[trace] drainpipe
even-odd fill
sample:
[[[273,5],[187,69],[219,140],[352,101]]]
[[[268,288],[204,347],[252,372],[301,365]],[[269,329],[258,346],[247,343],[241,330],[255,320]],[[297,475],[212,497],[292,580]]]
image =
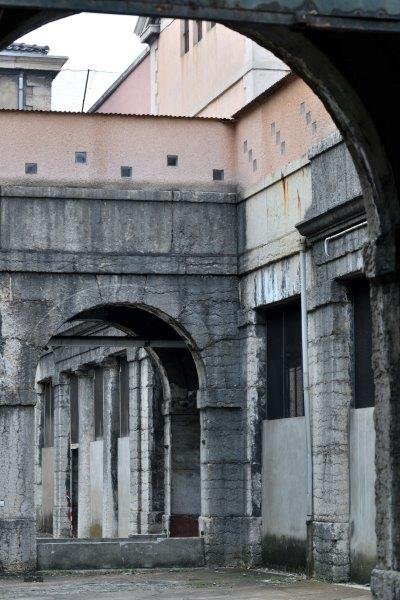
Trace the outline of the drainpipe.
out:
[[[312,434],[311,411],[309,396],[309,368],[308,353],[307,298],[306,259],[306,239],[301,237],[300,248],[300,267],[301,289],[301,318],[302,340],[302,358],[303,380],[304,409],[306,433],[307,492],[307,567],[308,575],[312,577],[312,560],[313,554],[312,550],[313,526],[313,471],[312,448]]]
[[[23,111],[24,107],[24,73],[21,71],[19,75],[18,84],[18,109]]]

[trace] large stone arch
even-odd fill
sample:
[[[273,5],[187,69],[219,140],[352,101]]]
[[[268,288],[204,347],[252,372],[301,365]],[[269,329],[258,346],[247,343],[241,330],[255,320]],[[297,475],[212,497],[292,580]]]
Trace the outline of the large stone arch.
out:
[[[400,593],[400,518],[399,433],[400,427],[398,370],[400,354],[398,325],[400,321],[399,264],[399,243],[398,236],[400,215],[398,194],[400,177],[399,160],[400,123],[397,112],[400,83],[398,69],[400,50],[398,27],[398,14],[388,15],[383,10],[384,2],[376,2],[370,11],[360,9],[359,3],[348,3],[345,10],[333,9],[324,14],[313,4],[308,11],[302,3],[295,5],[282,2],[268,12],[258,5],[243,1],[228,9],[226,3],[182,2],[159,9],[158,15],[221,20],[274,51],[302,76],[323,101],[340,129],[350,149],[362,183],[368,217],[371,240],[366,250],[366,271],[372,282],[372,304],[374,319],[374,359],[377,395],[376,425],[377,439],[377,522],[379,565],[374,577],[375,594],[381,598],[389,598]],[[19,34],[47,21],[65,14],[50,12],[39,13],[41,7],[49,7],[50,3],[37,0],[36,7],[8,18],[2,32],[3,43],[9,42]],[[156,13],[154,6],[130,2],[129,7],[133,14]],[[52,9],[66,10],[65,3],[53,2]],[[83,1],[73,4],[77,11],[89,5]],[[375,80],[371,84],[371,70]]]
[[[9,465],[2,464],[1,479],[8,482],[4,495],[8,510],[0,558],[3,568],[16,571],[35,568],[35,527],[31,454],[33,446],[33,407],[35,403],[35,372],[42,350],[67,321],[90,319],[102,319],[129,331],[128,312],[133,309],[137,318],[144,320],[146,313],[151,317],[149,323],[154,329],[154,323],[159,321],[160,327],[156,337],[186,341],[187,349],[172,351],[152,349],[152,356],[161,367],[167,394],[166,413],[173,426],[184,412],[199,414],[201,502],[200,533],[204,538],[208,559],[215,563],[236,562],[241,559],[244,544],[247,538],[243,517],[244,513],[243,468],[243,433],[240,414],[241,392],[239,375],[231,366],[237,364],[239,352],[235,322],[238,307],[236,286],[230,278],[196,276],[187,281],[177,276],[140,275],[116,276],[47,275],[31,273],[26,275],[3,276],[3,296],[0,302],[2,318],[2,395],[6,405],[1,420],[3,453],[14,444],[18,444],[18,464],[15,470]],[[218,426],[224,420],[227,440],[221,448]],[[235,532],[223,544],[215,543],[230,530]],[[145,335],[146,324],[141,323],[140,337]],[[137,327],[133,326],[131,331],[137,334]],[[118,312],[110,313],[112,306]],[[20,500],[13,501],[15,493]]]

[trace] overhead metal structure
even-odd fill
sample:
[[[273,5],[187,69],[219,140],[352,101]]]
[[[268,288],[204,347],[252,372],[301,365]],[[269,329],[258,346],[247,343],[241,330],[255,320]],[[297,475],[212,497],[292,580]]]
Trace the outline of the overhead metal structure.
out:
[[[172,16],[185,18],[214,20],[223,22],[263,24],[296,28],[310,28],[322,30],[381,31],[400,32],[400,3],[396,0],[282,0],[264,2],[257,0],[200,0],[193,2],[186,0],[173,0],[169,2],[134,0],[3,0],[0,4],[0,47],[6,45],[22,34],[47,22],[82,11],[93,12],[155,16]]]

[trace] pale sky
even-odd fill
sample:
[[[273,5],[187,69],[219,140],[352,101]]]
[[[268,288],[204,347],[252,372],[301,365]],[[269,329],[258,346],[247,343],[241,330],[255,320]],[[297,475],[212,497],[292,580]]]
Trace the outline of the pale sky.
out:
[[[88,109],[119,75],[145,48],[133,32],[138,17],[113,15],[81,13],[46,25],[22,37],[19,41],[31,44],[47,45],[51,48],[49,54],[70,57],[62,71],[53,82],[53,96],[52,109],[57,110],[81,110],[87,69],[98,71],[90,73],[85,109]]]

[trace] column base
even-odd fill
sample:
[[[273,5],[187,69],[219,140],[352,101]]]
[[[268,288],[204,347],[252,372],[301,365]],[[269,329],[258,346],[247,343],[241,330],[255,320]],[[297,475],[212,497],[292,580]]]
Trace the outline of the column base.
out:
[[[372,571],[371,580],[371,589],[373,596],[376,600],[400,600],[400,571],[386,570],[376,568]]]
[[[147,513],[142,512],[140,516],[141,534],[155,534],[163,532],[163,513],[156,511],[152,511]]]
[[[238,516],[220,517],[208,517],[200,516],[199,521],[200,534],[204,539],[206,564],[210,565],[225,566],[255,566],[261,564],[261,519],[254,517],[242,517]]]
[[[0,572],[11,573],[23,573],[35,571],[36,567],[36,527],[34,518],[24,518],[26,519],[0,520]]]
[[[56,506],[53,510],[53,538],[67,538],[71,537],[71,526],[68,519],[68,515],[69,507],[64,507],[58,508]]]
[[[334,582],[346,582],[350,580],[349,523],[343,523],[321,522],[315,521],[311,524],[312,530],[313,568],[313,575],[318,579]]]

